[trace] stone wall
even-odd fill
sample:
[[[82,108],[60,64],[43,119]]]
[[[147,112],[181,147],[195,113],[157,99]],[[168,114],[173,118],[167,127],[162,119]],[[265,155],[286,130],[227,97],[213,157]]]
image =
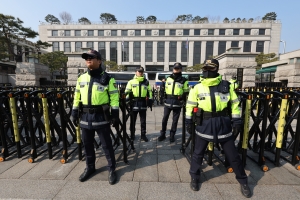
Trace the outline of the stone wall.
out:
[[[40,79],[43,78],[49,80],[50,80],[50,72],[49,67],[44,65],[35,63],[19,62],[18,64],[17,62],[15,73],[16,71],[16,86],[40,86]]]

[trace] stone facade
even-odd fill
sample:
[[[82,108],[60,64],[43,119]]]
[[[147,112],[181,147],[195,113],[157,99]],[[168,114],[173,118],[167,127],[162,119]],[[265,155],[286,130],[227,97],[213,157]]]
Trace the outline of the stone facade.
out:
[[[203,23],[199,24],[187,23],[180,24],[172,22],[158,22],[154,24],[144,24],[126,23],[118,22],[118,24],[92,24],[88,25],[74,24],[62,25],[42,23],[39,27],[39,36],[42,41],[46,41],[50,43],[56,42],[58,46],[56,50],[64,51],[69,58],[68,65],[68,72],[69,84],[73,85],[80,69],[85,68],[82,64],[82,59],[80,56],[84,50],[88,48],[88,42],[92,45],[94,50],[99,50],[99,42],[104,42],[105,46],[105,60],[111,60],[112,53],[110,48],[111,42],[116,42],[116,61],[118,65],[125,65],[126,67],[134,69],[138,65],[145,67],[146,71],[152,71],[150,67],[160,66],[162,71],[170,71],[170,67],[175,63],[174,59],[171,62],[170,49],[170,42],[176,42],[176,61],[181,62],[183,66],[192,66],[199,63],[203,63],[208,56],[216,56],[231,48],[232,42],[238,42],[238,45],[244,53],[245,41],[251,41],[250,53],[257,53],[257,42],[263,41],[263,53],[278,53],[279,49],[281,29],[281,24],[279,21],[270,23],[259,22],[247,23]],[[237,67],[250,68],[253,66],[247,61],[237,61],[239,62],[228,63],[227,69],[236,69]],[[141,41],[140,52],[140,61],[134,61],[134,42]],[[151,61],[146,61],[146,44],[147,40],[153,42],[152,49],[152,56]],[[128,61],[122,61],[122,42],[128,42]],[[164,61],[158,59],[158,42],[164,42]],[[219,53],[219,45],[220,41],[226,41],[223,52]],[[81,42],[81,50],[76,49],[75,42]],[[183,51],[188,52],[187,59],[183,59]],[[245,35],[245,29],[251,29],[250,35]],[[71,45],[65,52],[65,42]],[[220,29],[225,29],[225,35],[220,34]],[[127,30],[127,36],[122,35],[122,30]],[[70,36],[65,36],[64,31],[70,31]],[[238,35],[234,34],[235,28],[240,30]],[[208,42],[213,42],[212,48],[207,46]],[[104,32],[102,36],[97,35],[99,30]],[[141,35],[136,35],[135,30],[140,30]],[[195,46],[195,42],[200,42],[201,47]],[[265,30],[264,34],[259,34],[260,29]],[[80,35],[75,36],[75,32],[80,30]],[[89,30],[93,30],[93,35],[88,35]],[[188,49],[185,49],[185,44],[188,39]],[[164,30],[164,34],[160,36],[160,30]],[[48,51],[53,51],[53,47],[49,47]],[[171,30],[175,30],[174,35],[171,34]],[[113,31],[116,31],[117,35],[112,35]],[[53,31],[57,32],[58,34],[53,35]],[[235,59],[242,58],[238,55]],[[151,30],[149,36],[147,30]],[[196,30],[201,34],[195,34]],[[188,29],[188,34],[185,33]]]
[[[43,79],[50,80],[50,72],[49,67],[46,66],[41,64],[33,63],[18,62],[16,66],[16,71],[15,69],[16,75],[16,86],[40,86],[40,80]]]
[[[224,79],[229,81],[232,77],[234,75],[238,75],[238,69],[243,69],[243,71],[242,88],[249,87],[254,87],[255,85],[255,76],[257,63],[255,61],[255,57],[259,54],[257,53],[249,53],[241,52],[241,48],[230,48],[223,54],[215,58],[219,61],[220,66],[219,68],[219,72],[223,77]]]
[[[262,65],[262,69],[275,66],[277,67],[276,70],[275,75],[274,82],[282,82],[287,83],[287,87],[299,87],[300,85],[300,50],[296,50],[296,51],[289,52],[284,54],[279,55],[279,61],[277,61],[270,63],[264,64]]]

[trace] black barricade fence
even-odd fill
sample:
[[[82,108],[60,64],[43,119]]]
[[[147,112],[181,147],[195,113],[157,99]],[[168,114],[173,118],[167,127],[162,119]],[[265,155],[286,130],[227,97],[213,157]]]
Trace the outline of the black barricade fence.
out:
[[[65,164],[72,153],[78,153],[78,159],[81,161],[84,155],[82,151],[83,145],[81,141],[80,127],[75,127],[70,119],[72,108],[75,87],[59,87],[43,86],[41,87],[15,87],[0,91],[0,138],[1,152],[0,161],[4,161],[9,157],[15,154],[20,158],[25,155],[29,155],[28,162],[33,163],[38,156],[46,154],[50,160],[56,155],[62,154],[60,161]],[[134,146],[126,131],[126,121],[131,118],[131,110],[126,101],[126,97],[124,93],[126,84],[118,86],[120,93],[123,92],[120,96],[120,109],[122,112],[122,120],[119,120],[118,126],[114,127],[110,134],[112,138],[114,150],[122,146],[123,151],[119,158],[124,157],[124,162],[128,163],[127,156],[130,150],[134,150]],[[94,144],[96,149],[101,146],[101,142],[95,139]]]
[[[278,91],[271,89],[262,91],[258,88],[255,88],[248,91],[237,91],[240,102],[241,116],[244,122],[241,130],[235,136],[236,147],[241,155],[243,165],[246,165],[246,159],[247,157],[254,161],[260,166],[263,171],[267,171],[269,168],[266,164],[266,159],[270,160],[275,166],[279,166],[279,160],[283,159],[294,165],[297,170],[300,170],[299,161],[299,157],[300,151],[299,147],[300,139],[300,115],[298,115],[300,107],[300,91],[295,88]],[[187,158],[190,163],[193,150],[192,151],[194,142],[193,137],[195,129],[191,135],[186,134],[185,125],[185,105],[183,108],[183,122],[182,145],[180,150]],[[232,172],[232,168],[228,164],[225,157],[218,144],[209,143],[207,150],[207,154],[205,157],[208,165],[212,165],[212,159],[213,155],[222,162],[229,172]]]

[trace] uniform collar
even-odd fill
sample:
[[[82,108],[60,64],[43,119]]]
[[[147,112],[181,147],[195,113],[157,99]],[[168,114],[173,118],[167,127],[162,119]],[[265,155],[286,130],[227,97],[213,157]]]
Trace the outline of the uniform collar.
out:
[[[134,78],[135,79],[136,79],[140,82],[142,82],[144,80],[144,76],[139,77],[135,75]]]
[[[88,71],[87,69],[89,75],[94,76],[96,76],[102,74],[103,71],[102,71],[101,67],[98,68],[94,70],[90,70],[88,67]]]
[[[205,86],[214,86],[219,84],[222,80],[222,76],[220,74],[218,77],[214,78],[202,78],[200,79],[202,84]]]

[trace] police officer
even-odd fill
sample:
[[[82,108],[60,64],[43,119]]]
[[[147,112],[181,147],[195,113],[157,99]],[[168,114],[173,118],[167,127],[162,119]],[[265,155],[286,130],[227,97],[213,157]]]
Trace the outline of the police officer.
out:
[[[177,125],[181,110],[183,102],[183,100],[185,100],[188,90],[188,83],[187,79],[182,76],[182,67],[181,63],[175,63],[173,67],[173,73],[167,78],[165,86],[165,92],[166,96],[164,110],[164,114],[162,122],[162,129],[160,132],[160,136],[158,137],[158,141],[162,141],[166,139],[166,128],[169,116],[171,112],[172,110],[173,112],[173,119],[172,126],[170,132],[170,142],[174,142],[175,138],[174,137],[177,129]]]
[[[110,184],[114,184],[116,181],[116,174],[115,172],[116,164],[114,152],[110,135],[110,123],[111,121],[115,127],[117,125],[119,117],[119,98],[118,91],[115,86],[115,80],[102,70],[101,65],[101,54],[94,50],[89,50],[88,52],[82,54],[82,58],[85,59],[87,67],[88,67],[87,72],[83,74],[78,78],[74,96],[74,100],[71,118],[76,127],[78,124],[78,110],[79,102],[81,101],[83,105],[82,114],[80,121],[80,126],[82,129],[82,137],[86,158],[86,167],[83,173],[80,175],[79,180],[82,182],[88,179],[89,176],[95,172],[95,159],[94,140],[95,132],[97,132],[101,142],[108,164],[109,175],[108,179]]]
[[[239,101],[232,85],[227,81],[222,81],[222,77],[218,74],[219,62],[215,59],[210,60],[206,60],[203,69],[203,76],[201,79],[201,83],[196,84],[189,94],[186,106],[186,127],[188,132],[191,133],[192,113],[194,107],[198,107],[201,112],[202,117],[199,121],[203,121],[196,126],[195,143],[195,149],[192,158],[190,169],[191,181],[190,186],[192,190],[199,191],[200,169],[205,151],[209,142],[220,143],[225,153],[225,155],[233,169],[236,175],[236,178],[241,186],[241,192],[246,197],[251,197],[251,192],[247,182],[247,177],[240,158],[234,144],[232,130],[232,126],[241,130],[242,122],[240,115],[240,111],[238,107]],[[231,103],[231,111],[232,123],[228,114],[227,107],[229,100]]]
[[[128,101],[130,100],[130,96],[129,93],[132,92],[133,98],[133,124],[135,125],[136,121],[137,115],[139,112],[141,127],[141,140],[148,142],[148,138],[146,136],[146,116],[147,106],[151,108],[152,111],[152,107],[153,102],[152,97],[152,92],[150,87],[149,82],[143,75],[144,71],[144,67],[137,67],[136,70],[136,74],[133,79],[132,79],[128,82],[126,86],[125,93],[127,94],[126,99]],[[134,128],[131,122],[130,126],[131,134],[131,139],[134,140],[135,138],[135,127]]]
[[[230,81],[229,81],[232,85],[233,83],[234,89],[237,89],[239,86],[236,79],[237,79],[236,75],[233,75]]]

